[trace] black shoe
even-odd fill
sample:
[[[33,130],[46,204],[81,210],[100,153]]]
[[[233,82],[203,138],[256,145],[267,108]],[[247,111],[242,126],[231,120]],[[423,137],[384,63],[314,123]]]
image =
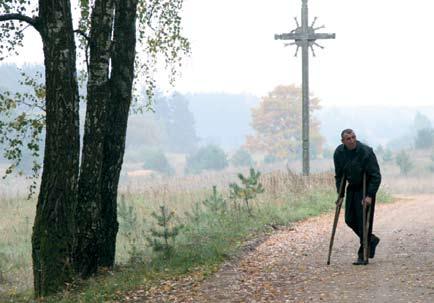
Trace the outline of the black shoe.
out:
[[[370,242],[370,247],[369,258],[374,258],[375,254],[376,248],[380,241],[380,238],[376,237],[377,236],[372,236],[371,243]]]
[[[366,265],[368,264],[368,260],[366,261],[363,260],[363,258],[359,258],[354,262],[351,264],[356,265]]]

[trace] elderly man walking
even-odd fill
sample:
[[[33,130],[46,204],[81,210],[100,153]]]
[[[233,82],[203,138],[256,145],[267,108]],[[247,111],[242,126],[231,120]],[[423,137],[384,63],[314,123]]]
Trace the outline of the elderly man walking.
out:
[[[370,212],[368,238],[369,248],[369,258],[375,257],[375,251],[380,239],[372,233],[375,203],[375,198],[381,182],[381,175],[379,166],[375,155],[372,148],[356,140],[356,135],[352,129],[344,129],[341,134],[341,140],[342,144],[337,147],[334,153],[335,179],[338,192],[343,177],[349,183],[346,190],[345,213],[345,222],[356,234],[360,240],[360,247],[358,251],[357,260],[352,264],[357,265],[366,265],[363,256],[363,201],[371,210]],[[363,185],[364,175],[366,175],[366,193],[364,197]]]

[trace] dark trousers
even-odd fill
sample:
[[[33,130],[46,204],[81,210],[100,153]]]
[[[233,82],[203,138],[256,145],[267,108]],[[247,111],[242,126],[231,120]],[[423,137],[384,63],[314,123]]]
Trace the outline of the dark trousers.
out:
[[[356,233],[360,240],[360,244],[363,245],[363,204],[362,206],[363,193],[362,189],[356,190],[347,189],[346,195],[345,214],[345,221],[348,226]],[[376,238],[376,236],[372,234],[373,222],[375,206],[375,195],[372,199],[370,216],[369,220],[370,224],[369,225],[368,238],[369,244],[373,238]],[[363,251],[360,248],[359,252]]]

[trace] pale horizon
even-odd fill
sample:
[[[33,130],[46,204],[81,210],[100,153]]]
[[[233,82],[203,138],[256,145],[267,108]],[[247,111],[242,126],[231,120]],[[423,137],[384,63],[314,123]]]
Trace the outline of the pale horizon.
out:
[[[431,72],[434,68],[434,42],[427,38],[434,23],[430,13],[434,10],[434,2],[426,0],[416,0],[411,2],[400,0],[330,1],[308,0],[310,24],[317,15],[316,26],[326,25],[317,32],[336,33],[336,39],[317,41],[324,49],[316,49],[316,57],[310,56],[310,92],[321,100],[322,106],[350,106],[375,105],[388,107],[415,106],[434,106],[434,91],[431,87]],[[191,40],[192,54],[184,63],[181,77],[177,79],[175,87],[170,87],[162,77],[158,77],[160,89],[167,92],[176,91],[183,93],[224,93],[253,95],[257,97],[264,96],[278,85],[301,84],[301,54],[294,58],[295,46],[284,47],[284,41],[274,41],[274,34],[289,32],[295,28],[294,16],[300,21],[301,0],[239,0],[235,1],[185,0],[183,18],[184,34]],[[35,30],[27,28],[25,46],[19,57],[8,58],[5,62],[21,64],[42,64],[42,46]]]

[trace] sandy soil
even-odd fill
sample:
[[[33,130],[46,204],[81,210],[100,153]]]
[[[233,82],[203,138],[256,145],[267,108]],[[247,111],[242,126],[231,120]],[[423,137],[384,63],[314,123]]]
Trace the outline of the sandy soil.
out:
[[[356,257],[358,246],[358,239],[345,224],[341,213],[330,266],[326,265],[327,255],[333,217],[329,214],[294,224],[291,228],[277,231],[260,244],[244,254],[242,258],[225,263],[218,272],[200,283],[189,277],[174,281],[162,281],[160,286],[134,293],[129,296],[137,302],[350,302],[434,302],[434,195],[420,195],[416,196],[400,196],[398,202],[386,205],[377,205],[374,227],[374,233],[381,238],[375,258],[366,266],[355,266],[351,263]]]

